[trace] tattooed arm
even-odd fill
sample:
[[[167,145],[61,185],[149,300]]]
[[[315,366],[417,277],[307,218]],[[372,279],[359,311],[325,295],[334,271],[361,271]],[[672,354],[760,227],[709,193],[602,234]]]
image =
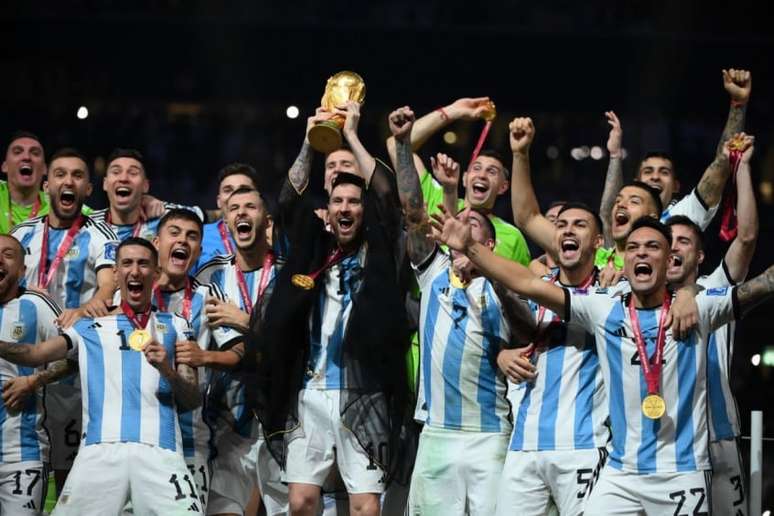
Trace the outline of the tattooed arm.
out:
[[[716,155],[722,154],[725,142],[732,138],[737,133],[743,131],[745,123],[746,107],[751,91],[751,75],[749,71],[731,69],[722,71],[724,87],[729,94],[731,101],[728,117],[720,140],[716,149]]]
[[[2,395],[3,401],[8,408],[12,410],[21,410],[28,396],[32,394],[39,388],[74,374],[78,371],[78,362],[68,359],[62,359],[49,364],[45,370],[34,373],[30,375],[14,377],[6,379],[3,383],[2,390]]]
[[[610,247],[615,245],[611,232],[612,224],[612,209],[618,194],[623,185],[622,140],[622,129],[620,121],[614,112],[610,111],[605,113],[608,123],[611,127],[607,143],[607,147],[609,154],[609,163],[605,179],[605,183],[599,210],[599,214],[603,222],[603,232],[605,240],[605,246]]]
[[[193,410],[201,405],[202,399],[199,389],[197,372],[196,368],[180,363],[173,367],[164,346],[155,340],[144,347],[143,352],[148,362],[159,371],[159,374],[167,380],[171,386],[178,408],[183,411]]]
[[[292,203],[295,198],[303,193],[308,185],[311,172],[311,168],[313,157],[313,150],[309,143],[308,136],[310,129],[320,122],[325,120],[331,116],[328,113],[324,108],[318,107],[314,115],[308,118],[306,128],[305,137],[300,151],[293,164],[288,172],[287,180],[284,181],[279,195],[279,204],[284,205]]]
[[[407,106],[392,112],[389,116],[389,124],[391,132],[395,138],[396,152],[396,178],[399,196],[406,217],[407,233],[407,252],[412,263],[416,265],[423,263],[435,249],[435,244],[428,236],[430,229],[418,176],[414,166],[413,154],[411,149],[410,136],[414,119],[414,114]]]
[[[19,344],[0,341],[0,357],[18,365],[35,367],[50,362],[66,358],[68,347],[68,340],[63,336],[58,336],[51,339],[35,344]]]
[[[696,188],[696,192],[706,206],[711,207],[717,206],[720,202],[725,185],[730,175],[730,166],[728,156],[720,153],[707,168],[702,176],[700,181]]]
[[[760,275],[748,281],[737,287],[735,292],[738,312],[738,317],[744,317],[754,308],[771,297],[774,292],[774,266],[771,266]]]

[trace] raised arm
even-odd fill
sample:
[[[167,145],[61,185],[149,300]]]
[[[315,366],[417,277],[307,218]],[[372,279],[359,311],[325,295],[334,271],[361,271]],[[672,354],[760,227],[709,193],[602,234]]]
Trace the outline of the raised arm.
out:
[[[396,175],[399,197],[405,214],[407,230],[407,252],[412,263],[418,265],[425,261],[435,248],[435,244],[428,236],[430,229],[417,173],[414,167],[413,156],[410,143],[410,137],[414,120],[414,114],[407,106],[392,112],[389,116],[389,127],[395,139],[396,153]]]
[[[34,367],[40,366],[48,362],[52,362],[66,358],[68,347],[68,342],[66,338],[62,336],[57,336],[51,339],[34,344],[20,343],[12,343],[0,341],[0,357],[18,365]]]
[[[608,123],[611,127],[607,143],[607,148],[609,155],[609,161],[600,207],[600,216],[603,222],[603,232],[605,240],[605,246],[610,247],[614,246],[614,241],[612,235],[612,209],[619,191],[623,185],[622,127],[620,121],[617,116],[612,110],[605,113]]]
[[[535,130],[531,118],[516,118],[509,124],[510,144],[513,155],[511,186],[511,202],[515,224],[526,233],[528,237],[534,241],[555,259],[557,259],[557,251],[553,246],[553,238],[555,231],[553,224],[541,213],[531,180],[529,153],[530,147],[534,138]]]
[[[443,188],[443,205],[446,210],[451,213],[457,213],[458,199],[458,189],[460,174],[460,166],[448,156],[439,152],[438,155],[430,158],[433,175]],[[437,207],[428,207],[426,211],[431,212]]]
[[[319,121],[321,121],[329,117],[327,111],[323,107],[318,107],[314,115],[308,117],[303,143],[298,155],[290,168],[286,179],[282,185],[279,196],[279,202],[282,206],[293,202],[297,196],[302,194],[308,185],[311,172],[311,167],[314,153],[308,139],[309,130]]]
[[[716,155],[722,154],[725,143],[737,133],[743,131],[745,123],[746,112],[746,108],[751,92],[751,73],[746,70],[740,70],[731,69],[722,71],[724,89],[728,92],[731,102],[728,117],[716,150]]]
[[[724,260],[731,279],[736,283],[740,283],[746,278],[756,246],[758,234],[758,217],[757,208],[750,170],[750,160],[754,151],[753,145],[754,137],[742,134],[746,148],[743,152],[736,176],[737,192],[736,212],[737,216],[737,235],[727,251]],[[724,152],[728,152],[728,141],[726,143]]]
[[[372,155],[366,150],[359,138],[357,132],[360,116],[360,104],[354,101],[348,101],[346,104],[346,113],[341,113],[346,116],[343,128],[342,133],[357,161],[360,169],[367,184],[369,184],[376,166],[376,162]]]
[[[736,293],[738,313],[739,317],[744,317],[754,308],[771,297],[774,292],[774,264],[760,275],[744,283],[737,288]]]
[[[447,245],[451,248],[466,254],[484,276],[531,300],[559,314],[565,314],[565,293],[564,289],[533,275],[527,268],[517,262],[496,255],[484,245],[478,243],[472,238],[470,226],[466,219],[471,209],[467,208],[463,213],[462,220],[453,217],[445,211],[439,214],[433,215],[432,226],[432,238],[438,242]]]

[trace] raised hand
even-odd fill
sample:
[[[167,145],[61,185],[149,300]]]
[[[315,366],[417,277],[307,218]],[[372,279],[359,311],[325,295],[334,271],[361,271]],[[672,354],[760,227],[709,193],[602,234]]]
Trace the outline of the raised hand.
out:
[[[460,215],[460,219],[454,217],[441,205],[439,205],[440,212],[432,215],[430,222],[432,233],[428,237],[457,251],[464,252],[473,245],[474,241],[472,235],[471,228],[468,220],[470,208],[465,209]]]
[[[607,149],[611,158],[622,158],[622,127],[620,121],[617,116],[612,110],[604,113],[611,128],[607,142]]]
[[[727,159],[730,155],[732,149],[741,150],[742,154],[741,161],[748,164],[754,151],[754,145],[755,137],[742,132],[736,134],[724,143],[723,150],[723,154]]]
[[[460,165],[448,156],[442,153],[438,153],[436,157],[430,157],[432,171],[435,178],[442,186],[444,190],[456,192],[458,187],[460,175]]]
[[[360,104],[352,100],[348,100],[345,105],[343,110],[339,108],[336,112],[346,117],[342,131],[345,136],[349,138],[350,136],[357,135],[357,131],[360,117]]]
[[[331,119],[335,114],[323,107],[318,107],[313,115],[307,118],[306,132],[307,138],[310,130],[316,125],[321,122]]]
[[[747,104],[751,93],[751,74],[748,70],[734,69],[722,70],[724,88],[729,94],[732,101],[741,104]]]
[[[480,97],[476,98],[460,98],[444,109],[451,119],[455,119],[472,120],[484,118],[484,115],[491,110],[491,101],[489,97]]]
[[[510,143],[511,149],[514,154],[528,154],[532,142],[534,138],[535,130],[531,117],[522,118],[518,117],[513,119],[509,125],[510,139]]]
[[[388,122],[391,133],[397,141],[406,142],[410,142],[410,136],[414,121],[415,121],[415,114],[408,106],[404,106],[393,111],[388,117]]]

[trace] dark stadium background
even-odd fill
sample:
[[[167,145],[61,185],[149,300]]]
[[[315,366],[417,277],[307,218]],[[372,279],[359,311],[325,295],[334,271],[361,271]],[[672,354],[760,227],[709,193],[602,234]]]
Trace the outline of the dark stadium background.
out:
[[[301,144],[306,119],[319,101],[326,77],[343,68],[362,74],[368,87],[361,125],[361,138],[374,155],[385,157],[386,116],[392,108],[409,103],[420,115],[462,96],[491,95],[499,111],[489,142],[508,153],[506,123],[515,115],[532,115],[538,131],[532,154],[534,180],[543,205],[555,199],[580,199],[598,205],[607,160],[574,160],[569,152],[577,146],[604,146],[608,131],[602,112],[613,108],[624,122],[625,172],[630,176],[643,152],[659,148],[672,152],[685,187],[694,185],[712,157],[730,104],[721,83],[721,68],[747,68],[753,72],[753,89],[746,127],[757,139],[753,168],[762,225],[752,275],[774,262],[774,95],[772,17],[765,2],[735,2],[718,9],[702,2],[655,2],[551,1],[467,2],[462,0],[325,2],[210,2],[202,0],[26,2],[10,0],[0,10],[0,134],[5,139],[18,127],[39,133],[49,153],[60,146],[75,145],[97,161],[115,146],[137,147],[145,153],[154,195],[164,199],[213,208],[216,170],[230,161],[246,161],[260,170],[264,190],[275,190]],[[739,400],[745,435],[749,435],[749,410],[766,410],[764,436],[774,437],[773,368],[753,365],[752,356],[774,348],[773,303],[769,302],[740,325],[733,366],[733,384]],[[455,146],[444,143],[439,134],[424,149],[448,152],[466,164],[482,124],[461,123],[451,128],[459,138]],[[765,442],[764,509],[774,507],[774,444]],[[708,232],[711,243],[707,263],[714,267],[722,254],[715,223]],[[106,203],[97,178],[93,206]],[[510,219],[509,203],[503,198],[496,211]],[[301,116],[289,120],[286,107],[297,105]],[[89,109],[86,120],[75,117],[80,105]],[[316,158],[315,171],[321,172],[322,157]],[[552,145],[559,157],[547,157]]]

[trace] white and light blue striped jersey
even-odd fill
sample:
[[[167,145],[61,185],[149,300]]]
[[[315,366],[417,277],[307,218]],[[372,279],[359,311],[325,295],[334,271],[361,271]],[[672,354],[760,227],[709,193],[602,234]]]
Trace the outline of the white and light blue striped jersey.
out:
[[[538,324],[544,338],[532,359],[537,371],[537,379],[527,383],[520,403],[514,407],[514,428],[509,450],[518,451],[572,450],[605,447],[609,439],[609,430],[606,424],[608,410],[595,338],[576,322],[567,323],[547,308]],[[538,305],[531,302],[530,306],[537,319],[540,310]],[[545,276],[544,280],[549,281],[553,276]]]
[[[135,327],[123,313],[95,318],[83,318],[62,332],[72,346],[69,357],[78,360],[81,380],[84,445],[112,442],[138,442],[182,453],[182,444],[174,393],[171,385],[146,358],[144,354],[129,347],[128,339]],[[175,342],[184,339],[187,326],[184,320],[176,315],[152,310],[146,329],[166,350],[170,366],[175,368]]]
[[[567,292],[569,320],[577,322],[595,335],[609,408],[612,439],[610,446],[609,464],[617,469],[638,474],[687,472],[710,469],[707,403],[707,343],[712,332],[734,318],[734,303],[731,289],[706,290],[696,297],[699,311],[699,324],[686,340],[673,340],[671,329],[667,330],[663,353],[660,392],[666,404],[666,414],[658,420],[647,419],[642,413],[641,404],[648,393],[647,384],[641,367],[626,303],[629,295],[612,294],[603,289],[597,291],[579,290]],[[655,351],[661,307],[636,310],[650,361]]]
[[[237,249],[233,237],[225,224],[221,219],[204,225],[202,238],[201,253],[197,262],[193,268],[192,273],[196,274],[203,266],[216,257],[227,256],[231,254],[226,248],[223,242],[218,225],[223,224],[228,239],[231,245],[231,249]]]
[[[217,425],[216,431],[220,432],[223,428],[230,428],[243,437],[249,437],[256,434],[254,423],[255,419],[245,405],[245,397],[244,382],[239,379],[238,375],[228,373],[216,374],[212,388],[213,392],[219,393],[219,403],[223,409],[216,417]],[[246,311],[239,289],[234,255],[222,257],[216,257],[201,268],[196,277],[199,282],[214,284],[224,294],[226,300],[235,304],[242,310]],[[255,270],[243,272],[251,304],[255,304],[259,295],[262,267]],[[277,272],[276,266],[272,266],[265,295],[270,295]],[[241,336],[235,329],[230,330],[236,336]]]
[[[164,307],[165,311],[173,313],[184,319],[188,326],[186,336],[196,341],[200,348],[204,350],[211,349],[212,345],[221,348],[229,347],[241,339],[241,334],[229,327],[209,328],[205,299],[212,297],[223,300],[224,296],[216,284],[202,284],[192,277],[191,282],[192,295],[190,316],[186,320],[183,310],[183,303],[185,296],[185,288],[174,291],[161,292]],[[212,437],[212,432],[202,416],[202,406],[191,411],[183,412],[179,411],[179,420],[181,429],[184,457],[198,457],[208,459],[211,452],[210,445]],[[199,368],[198,373],[199,384],[203,402],[209,382],[209,371],[203,368]],[[153,302],[157,307],[157,300],[154,294]]]
[[[446,253],[437,248],[427,262],[416,267],[418,282],[421,292],[420,317],[420,381],[424,397],[417,402],[426,404],[427,418],[425,424],[439,428],[476,432],[509,433],[512,429],[510,405],[506,397],[507,389],[505,377],[498,369],[496,359],[498,351],[510,341],[510,327],[503,314],[501,303],[489,281],[482,277],[474,278],[466,288],[454,288],[450,282],[451,260]]]
[[[739,421],[738,407],[730,385],[730,374],[735,338],[736,323],[733,321],[713,332],[709,339],[708,358],[708,393],[710,422],[709,426],[711,442],[727,439],[734,439],[741,435]],[[734,282],[728,273],[724,262],[708,276],[702,277],[697,280],[697,284],[706,289],[715,289],[733,286]]]
[[[310,319],[310,342],[309,357],[304,378],[304,388],[313,389],[335,390],[345,388],[346,381],[342,365],[344,337],[352,307],[352,298],[358,290],[361,283],[366,246],[362,246],[358,252],[343,259],[325,271],[317,281],[323,281],[322,287],[319,291],[317,303],[313,307]]]
[[[123,241],[130,237],[134,236],[135,224],[118,224],[108,223],[108,218],[109,208],[99,210],[95,210],[89,216],[96,221],[102,222],[109,226],[117,236],[119,241]],[[157,231],[160,218],[155,218],[144,220],[140,225],[137,236],[150,241],[157,235]],[[186,209],[193,212],[202,220],[204,220],[203,214],[200,208],[195,206],[191,207],[165,202],[164,202],[165,212],[175,209]]]
[[[703,231],[707,228],[718,211],[719,205],[709,208],[694,188],[690,193],[679,200],[672,200],[663,211],[660,218],[661,222],[665,223],[670,217],[680,215],[686,216],[699,226]]]
[[[115,262],[115,253],[118,242],[115,233],[105,224],[84,216],[84,223],[76,235],[70,249],[64,257],[47,288],[49,294],[59,306],[66,309],[79,307],[93,297],[97,289],[97,273],[101,268],[113,266]],[[37,286],[45,221],[45,217],[39,217],[15,226],[11,234],[19,240],[25,250],[25,285]],[[47,263],[52,263],[68,229],[49,228],[48,238]]]
[[[35,461],[48,462],[49,438],[42,424],[44,416],[42,390],[27,398],[21,411],[17,413],[8,411],[1,397],[0,400],[0,464],[27,461]],[[20,295],[0,306],[0,341],[33,345],[56,336],[59,332],[53,321],[62,313],[52,300],[43,294],[23,289]],[[37,368],[16,365],[0,358],[0,390],[10,378],[33,375]]]

